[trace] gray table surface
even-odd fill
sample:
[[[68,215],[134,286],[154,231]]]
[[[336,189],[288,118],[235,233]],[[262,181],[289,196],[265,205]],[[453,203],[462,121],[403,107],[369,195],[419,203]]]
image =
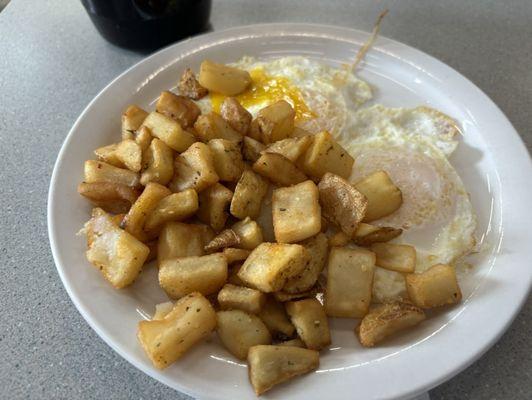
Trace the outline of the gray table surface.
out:
[[[0,15],[0,159],[4,166],[0,173],[0,251],[2,307],[0,320],[0,398],[13,399],[72,399],[187,398],[143,374],[112,351],[85,322],[69,299],[56,271],[49,247],[46,223],[46,198],[53,165],[62,142],[76,118],[92,98],[114,77],[144,56],[114,47],[100,38],[77,0],[13,0]],[[316,22],[370,30],[375,17],[384,6],[391,11],[382,28],[382,35],[401,41],[433,55],[456,69],[482,88],[503,109],[531,150],[532,130],[529,117],[532,106],[532,4],[531,0],[508,1],[372,1],[271,0],[267,1],[215,0],[212,13],[213,29],[263,22]],[[532,399],[532,302],[530,298],[513,325],[497,344],[478,361],[456,377],[431,391],[431,399]]]

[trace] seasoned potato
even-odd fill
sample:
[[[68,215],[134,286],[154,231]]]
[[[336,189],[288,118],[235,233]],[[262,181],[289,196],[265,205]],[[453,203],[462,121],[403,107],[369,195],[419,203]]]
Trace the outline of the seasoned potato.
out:
[[[301,157],[310,145],[313,139],[309,136],[304,136],[299,138],[289,138],[285,139],[275,142],[267,147],[264,151],[270,153],[277,153],[283,156],[289,160],[294,163]]]
[[[78,193],[90,200],[92,204],[103,209],[108,212],[115,213],[126,213],[138,197],[140,192],[137,190],[128,186],[109,182],[103,182],[87,183],[83,182],[78,185]]]
[[[258,121],[257,119],[253,119],[251,123],[248,133],[248,137],[249,137],[257,141],[262,143],[262,136]]]
[[[295,328],[290,321],[286,312],[284,305],[278,302],[272,296],[267,296],[266,301],[258,315],[268,328],[272,335],[290,337],[294,334]]]
[[[141,168],[142,152],[141,146],[134,141],[136,140],[126,139],[117,144],[113,144],[96,149],[95,153],[100,160],[120,168],[126,168],[135,172],[139,172]]]
[[[378,243],[385,242],[389,241],[397,237],[402,233],[402,229],[395,228],[391,227],[381,227],[368,224],[364,223],[360,223],[353,237],[353,241],[360,246],[368,246],[374,243]]]
[[[204,87],[210,91],[222,94],[226,96],[234,96],[239,94],[246,90],[251,83],[251,78],[249,72],[225,65],[215,63],[209,60],[205,60],[200,64],[199,83]]]
[[[177,301],[173,309],[161,320],[139,321],[137,337],[155,367],[161,369],[165,368],[180,358],[187,350],[210,334],[216,328],[216,313],[207,299],[199,293],[192,293]]]
[[[217,298],[219,304],[222,310],[228,310],[235,309],[242,310],[248,313],[255,314],[259,313],[264,305],[267,297],[261,292],[254,289],[230,284],[226,284],[219,292]]]
[[[249,375],[250,381],[256,394],[260,395],[271,389],[272,387],[295,377],[309,372],[315,369],[319,366],[319,354],[317,351],[290,346],[257,345],[250,348],[248,353]]]
[[[296,126],[292,132],[290,136],[292,138],[299,138],[307,136],[313,136],[313,133],[311,132]]]
[[[229,265],[238,262],[245,261],[251,252],[248,250],[238,248],[234,248],[228,247],[229,248],[224,248],[222,252],[223,254],[226,258]]]
[[[217,232],[221,231],[225,225],[228,215],[226,211],[227,207],[230,203],[233,196],[232,192],[221,184],[217,183],[200,193],[199,198],[200,206],[197,215],[200,220],[208,224]]]
[[[186,224],[178,222],[170,222],[165,224],[159,235],[157,257],[159,266],[165,260],[176,258],[195,256],[202,256],[204,253],[204,242],[202,236],[202,226],[198,225]]]
[[[375,265],[375,254],[363,249],[356,249],[335,247],[330,251],[327,269],[327,285],[325,295],[325,307],[327,315],[332,317],[361,318],[368,312],[371,301],[372,289]]]
[[[237,246],[240,242],[240,238],[233,230],[229,229],[225,229],[213,238],[204,248],[205,251],[209,253],[221,250],[227,247]]]
[[[86,236],[87,242],[87,248],[91,247],[93,242],[98,238],[98,234],[96,230],[93,229],[92,219],[85,224],[83,230]],[[114,224],[116,227],[120,227],[121,222],[125,214],[119,214],[115,215],[108,215],[110,222]],[[101,208],[94,208],[92,211],[92,217],[95,217],[97,215],[103,214]]]
[[[331,247],[342,247],[348,244],[351,239],[347,234],[342,231],[340,231],[328,238],[330,248]]]
[[[155,312],[152,318],[152,320],[161,320],[172,311],[174,307],[174,303],[170,301],[162,303],[156,304],[155,308]]]
[[[278,291],[282,289],[287,279],[298,274],[305,266],[309,259],[309,254],[303,246],[292,244],[264,243],[255,248],[252,252],[243,265],[238,274],[241,279],[248,284],[266,293]]]
[[[416,264],[416,251],[414,247],[407,245],[402,245],[386,243],[376,243],[371,246],[371,250],[376,254],[376,265],[386,269],[404,273],[410,273],[414,272]]]
[[[217,332],[220,339],[224,346],[235,356],[240,359],[245,360],[248,354],[249,349],[253,346],[261,344],[270,344],[272,340],[269,331],[263,322],[256,316],[245,312],[241,310],[231,310],[227,311],[221,311],[217,312]]]
[[[217,138],[229,140],[239,144],[242,142],[243,136],[237,131],[231,127],[228,122],[219,115],[213,112],[199,116],[194,125],[196,134],[200,140],[206,143],[213,139],[217,139]]]
[[[144,153],[148,148],[153,138],[150,131],[147,127],[143,126],[141,126],[138,131],[136,131],[135,137],[135,141],[140,147],[144,155]]]
[[[229,124],[233,129],[245,136],[248,131],[252,120],[252,116],[245,108],[241,106],[237,99],[231,97],[227,97],[224,101],[221,107],[221,115]]]
[[[304,172],[316,179],[320,179],[326,172],[330,172],[344,178],[348,178],[350,176],[354,162],[354,160],[333,138],[329,132],[325,131],[312,136],[312,142],[309,147],[301,158],[299,164]]]
[[[215,169],[213,156],[209,146],[203,143],[198,142],[193,144],[184,152],[175,158],[174,169],[174,176],[169,186],[172,191],[179,192],[191,188],[195,189],[198,193],[207,188],[215,184],[219,179]]]
[[[366,222],[370,222],[391,214],[401,206],[402,202],[402,194],[398,187],[394,185],[387,173],[384,171],[377,171],[358,182],[353,186],[367,198],[368,202],[366,213],[364,220]]]
[[[254,219],[259,215],[263,198],[266,194],[268,189],[268,183],[259,175],[250,170],[245,170],[239,180],[235,189],[234,195],[231,202],[230,209],[231,214],[237,218],[242,219],[249,217]]]
[[[149,147],[144,151],[142,163],[143,165],[143,169],[140,180],[141,184],[145,186],[150,182],[154,182],[163,185],[167,185],[170,181],[174,173],[174,153],[172,149],[159,139],[156,138],[151,141]]]
[[[259,159],[253,164],[253,170],[257,173],[269,179],[270,181],[279,186],[288,186],[297,184],[307,180],[307,178],[304,173],[299,170],[292,162],[283,156],[277,153],[263,153]]]
[[[146,111],[139,107],[135,105],[129,105],[122,115],[122,140],[133,139],[136,130],[140,127],[144,120],[148,115]]]
[[[365,216],[367,205],[367,199],[347,181],[340,176],[330,173],[325,173],[320,181],[318,185],[320,203],[322,207],[323,216],[331,223],[337,226],[350,238],[354,236],[358,226]]]
[[[282,291],[276,292],[273,293],[275,299],[278,301],[283,303],[307,298],[311,298],[315,297],[318,292],[319,285],[317,285],[306,291],[301,292],[297,293],[290,293]]]
[[[224,139],[211,139],[208,144],[209,147],[213,156],[214,167],[221,181],[237,181],[243,173],[245,165],[240,150],[240,146],[234,142]]]
[[[194,135],[184,130],[178,122],[167,116],[155,111],[150,113],[143,122],[143,126],[147,127],[153,136],[158,138],[167,144],[171,148],[179,152],[182,152],[189,148],[196,140]]]
[[[291,320],[297,331],[298,335],[305,344],[307,348],[315,350],[321,350],[331,343],[330,333],[327,316],[322,305],[318,300],[314,299],[305,299],[286,303],[286,310]]]
[[[300,338],[296,338],[296,339],[289,340],[278,343],[277,346],[288,346],[293,347],[306,348],[305,344],[304,343]]]
[[[320,232],[321,228],[321,211],[319,201],[318,189],[312,181],[308,180],[294,186],[275,189],[273,193],[272,202],[273,226],[276,240],[281,243],[289,243],[298,242],[313,236]]]
[[[240,239],[238,246],[243,249],[252,250],[264,241],[263,238],[262,230],[258,223],[252,220],[248,216],[245,219],[234,224],[231,229],[237,234]]]
[[[194,102],[183,96],[179,96],[167,91],[163,91],[160,96],[156,104],[156,110],[157,112],[177,121],[181,127],[187,129],[193,126],[194,123],[201,113],[200,109]]]
[[[247,285],[238,277],[238,273],[242,265],[242,262],[237,262],[232,265],[231,265],[230,269],[228,273],[229,275],[227,282],[227,283],[239,286],[247,287]],[[229,260],[226,255],[226,257],[228,260],[228,264],[230,264]]]
[[[188,189],[182,192],[170,194],[159,201],[155,207],[146,218],[144,227],[145,231],[150,232],[159,229],[164,223],[172,221],[180,221],[190,217],[198,210],[199,205],[198,200],[198,196],[194,189]]]
[[[191,69],[187,68],[184,72],[180,79],[178,86],[179,91],[181,95],[188,97],[194,100],[198,100],[204,97],[208,94],[208,90],[200,85],[194,73]]]
[[[195,256],[182,258],[167,259],[162,261],[159,267],[159,281],[160,285],[169,297],[176,299],[180,298],[192,292],[199,292],[205,295],[216,293],[224,284],[227,279],[227,262],[224,256],[219,253],[199,257]]]
[[[301,293],[312,289],[324,267],[327,259],[328,247],[326,234],[320,233],[319,234],[300,243],[299,244],[303,245],[309,254],[310,258],[309,262],[305,265],[304,269],[298,274],[288,279],[283,288],[283,291],[289,293]]]
[[[86,254],[88,261],[98,267],[106,280],[107,280],[116,288],[122,288],[131,284],[136,278],[140,272],[143,265],[149,254],[149,248],[127,232],[121,229],[115,224],[110,216],[101,209],[97,208],[93,210],[92,219],[87,223],[86,230],[91,234],[90,245]]]
[[[417,325],[425,319],[425,315],[422,309],[408,303],[399,302],[395,302],[381,305],[371,310],[362,320],[357,330],[359,339],[362,345],[366,347],[371,347],[388,337],[400,331]]]
[[[260,110],[257,116],[257,122],[261,135],[261,141],[266,144],[275,142],[289,137],[294,128],[295,111],[289,103],[283,100],[280,100]]]
[[[406,287],[405,275],[402,273],[385,269],[378,267],[375,268],[372,292],[372,303],[390,303],[396,301],[408,301],[409,298]]]
[[[103,162],[94,160],[86,160],[84,166],[84,182],[87,183],[106,182],[133,187],[139,187],[139,174],[130,170],[119,168]]]
[[[253,163],[259,159],[261,155],[261,152],[265,150],[266,146],[260,142],[250,137],[246,136],[243,138],[242,151],[244,160],[248,161]]]
[[[406,285],[409,296],[413,303],[419,307],[424,308],[431,308],[446,305],[454,304],[460,302],[462,298],[462,294],[457,281],[455,269],[452,266],[443,264],[437,264],[422,273],[416,274],[410,274],[406,275]]]

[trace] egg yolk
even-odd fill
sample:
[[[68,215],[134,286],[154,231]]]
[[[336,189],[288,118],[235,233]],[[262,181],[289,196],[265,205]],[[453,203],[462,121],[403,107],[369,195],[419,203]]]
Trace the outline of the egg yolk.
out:
[[[235,97],[245,109],[258,105],[268,105],[280,100],[284,100],[291,104],[295,111],[295,117],[296,121],[301,121],[315,118],[316,114],[307,106],[299,89],[292,84],[288,78],[284,77],[276,77],[268,76],[262,68],[257,68],[250,71],[252,82],[249,88],[244,92]],[[211,102],[213,111],[220,113],[221,106],[226,96],[215,93],[211,93]]]

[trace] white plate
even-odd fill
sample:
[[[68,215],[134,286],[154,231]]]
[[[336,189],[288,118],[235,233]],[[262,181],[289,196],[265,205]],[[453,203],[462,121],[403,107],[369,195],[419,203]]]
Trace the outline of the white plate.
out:
[[[363,399],[407,398],[433,387],[454,375],[474,361],[495,342],[509,325],[527,296],[532,276],[529,264],[532,254],[528,230],[532,225],[530,177],[532,171],[530,158],[517,133],[495,104],[473,84],[458,73],[430,56],[400,43],[381,37],[372,49],[360,72],[361,76],[379,89],[375,101],[392,106],[412,106],[428,104],[452,116],[462,124],[463,140],[452,160],[471,193],[473,204],[479,214],[480,230],[486,249],[477,258],[475,268],[463,281],[464,301],[456,307],[445,310],[415,329],[373,349],[362,349],[353,335],[354,320],[333,320],[333,346],[322,354],[319,371],[297,379],[270,392],[264,398],[316,399],[357,397]],[[245,55],[268,58],[290,55],[302,55],[334,64],[351,61],[368,34],[360,31],[325,26],[301,24],[276,24],[244,27],[204,35],[169,47],[147,58],[115,79],[90,103],[75,123],[60,151],[50,186],[48,210],[49,237],[57,268],[67,291],[84,318],[109,345],[132,364],[156,379],[178,390],[201,399],[242,399],[255,397],[248,383],[246,367],[234,359],[215,341],[196,347],[180,361],[164,371],[154,370],[136,340],[136,324],[143,316],[151,314],[156,303],[166,299],[157,285],[154,269],[143,272],[141,279],[132,288],[115,291],[84,258],[85,241],[75,235],[88,218],[90,207],[76,192],[76,186],[82,178],[82,160],[92,158],[94,148],[119,140],[121,111],[132,102],[148,108],[161,91],[174,86],[184,66],[195,68],[207,57],[224,63],[234,61]]]

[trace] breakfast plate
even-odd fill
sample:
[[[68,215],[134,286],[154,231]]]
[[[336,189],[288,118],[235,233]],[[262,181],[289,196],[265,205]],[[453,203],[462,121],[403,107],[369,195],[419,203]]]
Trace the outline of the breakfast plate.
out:
[[[353,334],[353,321],[336,319],[331,321],[332,345],[321,357],[318,370],[270,392],[263,397],[297,399],[358,397],[376,399],[406,399],[430,389],[461,371],[483,354],[508,327],[528,296],[532,275],[526,262],[532,254],[526,235],[532,219],[528,210],[532,200],[532,191],[527,183],[532,169],[530,158],[517,133],[496,105],[472,83],[448,66],[413,48],[379,36],[358,70],[357,75],[372,86],[373,97],[368,104],[382,104],[388,107],[432,107],[454,118],[460,125],[460,144],[449,159],[464,183],[477,216],[477,252],[467,259],[469,266],[460,278],[464,301],[455,306],[438,311],[419,327],[371,349],[362,348]],[[247,55],[264,61],[287,56],[300,56],[337,67],[352,61],[370,34],[355,30],[310,24],[265,24],[231,29],[204,35],[167,47],[132,67],[113,81],[94,98],[75,123],[60,151],[51,180],[48,203],[48,225],[52,251],[63,284],[79,311],[95,331],[119,354],[147,374],[173,388],[200,399],[256,398],[247,381],[246,365],[231,357],[214,339],[193,349],[177,363],[162,371],[154,369],[138,344],[135,332],[139,321],[151,317],[155,304],[168,300],[157,284],[155,268],[148,268],[131,287],[116,292],[84,258],[85,241],[76,235],[88,218],[90,207],[75,191],[83,173],[81,160],[91,159],[93,149],[120,139],[120,115],[128,103],[150,108],[161,92],[175,87],[181,72],[188,66],[196,70],[205,58],[228,64]]]

